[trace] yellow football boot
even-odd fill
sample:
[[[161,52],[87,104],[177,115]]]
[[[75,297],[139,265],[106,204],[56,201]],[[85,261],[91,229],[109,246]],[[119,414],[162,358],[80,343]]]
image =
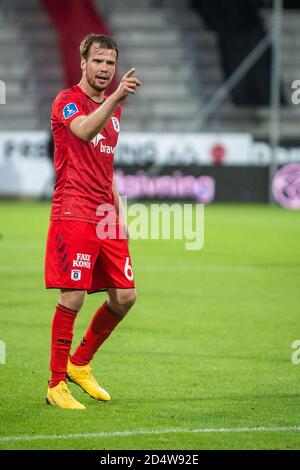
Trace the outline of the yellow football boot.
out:
[[[107,401],[111,400],[110,395],[102,388],[99,385],[93,376],[91,367],[88,364],[84,366],[79,366],[72,364],[70,360],[68,360],[67,372],[67,376],[68,380],[78,385],[88,394],[93,398],[98,400]]]
[[[54,387],[49,388],[46,396],[46,400],[47,404],[51,405],[55,405],[63,409],[71,409],[84,410],[86,407],[75,399],[73,397],[68,389],[67,385],[65,381],[60,381],[58,385]]]

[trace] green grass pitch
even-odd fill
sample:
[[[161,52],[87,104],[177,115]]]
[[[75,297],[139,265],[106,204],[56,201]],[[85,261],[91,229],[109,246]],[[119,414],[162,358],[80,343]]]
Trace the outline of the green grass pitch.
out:
[[[43,289],[43,259],[49,212],[49,203],[13,202],[0,202],[0,277],[0,339],[6,343],[6,364],[0,364],[0,449],[286,449],[300,449],[300,431],[288,428],[300,425],[300,367],[291,363],[292,342],[300,338],[300,213],[261,205],[212,205],[205,208],[205,246],[201,252],[185,251],[181,240],[160,241],[132,240],[131,247],[138,292],[138,303],[99,352],[94,361],[94,372],[99,381],[112,395],[112,403],[100,403],[90,398],[74,385],[70,385],[72,392],[87,408],[85,412],[65,411],[45,405],[44,397],[47,390],[50,323],[57,300],[57,291]],[[106,294],[88,296],[77,321],[74,343],[78,343],[93,312]]]

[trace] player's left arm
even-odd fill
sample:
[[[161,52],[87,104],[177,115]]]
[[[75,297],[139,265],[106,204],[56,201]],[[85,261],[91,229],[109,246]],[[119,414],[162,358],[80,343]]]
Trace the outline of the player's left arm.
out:
[[[116,183],[115,178],[114,176],[113,178],[112,189],[113,193],[115,210],[118,215],[120,223],[121,226],[127,239],[129,240],[129,234],[128,229],[125,218],[125,213],[122,199],[119,194]]]

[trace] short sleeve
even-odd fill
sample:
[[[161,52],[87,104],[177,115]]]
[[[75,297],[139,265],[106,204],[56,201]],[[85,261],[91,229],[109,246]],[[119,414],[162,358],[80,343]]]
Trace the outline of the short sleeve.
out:
[[[67,93],[58,95],[54,103],[53,108],[53,117],[54,117],[65,126],[69,127],[72,121],[77,117],[81,115],[86,115],[86,113],[81,105],[80,98],[75,95],[71,93]]]

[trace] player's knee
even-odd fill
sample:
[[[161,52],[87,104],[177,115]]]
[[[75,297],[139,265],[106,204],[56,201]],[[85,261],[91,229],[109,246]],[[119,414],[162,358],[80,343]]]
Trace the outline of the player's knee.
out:
[[[129,294],[125,297],[125,303],[126,313],[132,308],[136,301],[137,297],[136,291],[135,290]]]
[[[110,302],[111,308],[117,313],[122,316],[125,316],[128,311],[132,308],[136,301],[137,295],[135,290],[131,290],[133,291],[123,291],[119,292],[116,298],[112,300],[111,298]]]
[[[59,303],[64,306],[70,309],[75,311],[79,311],[80,310],[82,306],[84,301],[85,291],[83,290],[79,290],[73,291],[67,290],[63,291],[62,289],[61,294],[59,299]]]

